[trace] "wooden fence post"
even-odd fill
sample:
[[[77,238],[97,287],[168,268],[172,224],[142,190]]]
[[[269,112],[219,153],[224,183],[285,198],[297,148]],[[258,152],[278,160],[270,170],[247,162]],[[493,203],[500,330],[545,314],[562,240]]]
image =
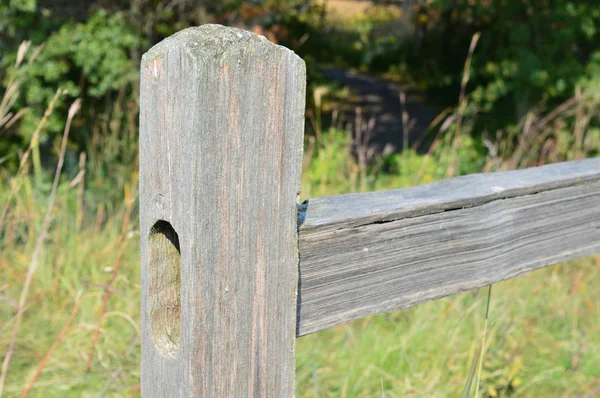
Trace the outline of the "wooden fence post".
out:
[[[296,320],[296,299],[298,278],[297,199],[300,183],[306,80],[304,62],[291,51],[250,32],[214,25],[185,29],[156,45],[144,55],[141,68],[140,163],[141,292],[142,351],[141,386],[143,397],[291,397],[294,392]]]

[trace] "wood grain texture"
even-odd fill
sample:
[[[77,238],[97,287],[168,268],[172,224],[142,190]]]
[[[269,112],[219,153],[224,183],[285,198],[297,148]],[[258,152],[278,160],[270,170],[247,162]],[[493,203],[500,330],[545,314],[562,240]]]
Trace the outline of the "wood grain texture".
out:
[[[184,30],[161,42],[144,55],[141,68],[140,163],[141,292],[142,352],[141,388],[143,397],[293,397],[295,364],[296,296],[298,269],[296,197],[299,190],[304,126],[305,65],[293,52],[252,33],[214,24]],[[176,259],[177,252],[166,241],[175,235],[171,231],[162,238],[149,238],[160,220],[167,221],[177,235],[180,252],[180,275],[170,266],[151,265],[160,262],[152,253],[161,249],[160,258]],[[152,334],[153,317],[160,320],[153,333],[168,340],[166,350]],[[174,297],[176,278],[180,278],[179,302]],[[179,330],[166,317],[179,315]],[[163,314],[152,313],[159,306],[168,307]],[[152,282],[161,277],[169,278],[168,283]],[[162,245],[153,250],[154,240]]]
[[[518,171],[463,176],[411,189],[334,196],[310,200],[299,208],[299,225],[300,275],[298,305],[298,336],[312,333],[372,314],[402,308],[494,283],[541,267],[600,252],[600,158],[556,164]]]

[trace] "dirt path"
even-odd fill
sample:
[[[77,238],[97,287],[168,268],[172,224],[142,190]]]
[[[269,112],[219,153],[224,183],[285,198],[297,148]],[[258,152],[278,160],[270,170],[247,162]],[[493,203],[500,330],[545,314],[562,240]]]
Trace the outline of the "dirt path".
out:
[[[355,95],[355,99],[345,103],[341,110],[342,118],[345,127],[349,124],[352,129],[356,118],[356,107],[360,107],[366,121],[372,117],[376,120],[370,142],[380,152],[388,145],[392,145],[395,151],[402,150],[403,140],[402,108],[400,101],[401,88],[394,83],[384,79],[367,75],[354,73],[343,69],[324,67],[319,69],[326,79],[337,82],[350,88]],[[408,142],[410,147],[422,141],[429,125],[435,115],[431,109],[410,95],[406,95],[405,111],[408,115]]]

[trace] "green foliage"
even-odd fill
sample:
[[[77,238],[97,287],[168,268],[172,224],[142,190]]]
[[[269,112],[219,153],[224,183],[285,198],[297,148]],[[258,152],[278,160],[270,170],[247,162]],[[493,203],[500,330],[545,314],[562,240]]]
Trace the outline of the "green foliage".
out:
[[[540,104],[554,106],[573,95],[575,86],[583,80],[592,78],[589,73],[600,36],[600,4],[596,1],[544,0],[536,2],[536,7],[523,0],[492,0],[484,2],[472,2],[464,0],[433,0],[429,9],[421,11],[431,16],[420,45],[418,55],[422,60],[414,58],[412,64],[418,63],[423,67],[422,72],[437,76],[430,80],[430,87],[451,87],[456,94],[460,81],[462,67],[471,38],[476,31],[482,33],[474,55],[470,86],[474,88],[470,100],[484,112],[482,124],[492,131],[526,114],[531,108]]]
[[[400,153],[390,155],[386,160],[387,164],[387,170],[391,176],[394,176],[393,181],[387,181],[386,175],[382,175],[383,183],[387,185],[399,187],[409,187],[414,185],[419,182],[428,183],[443,178],[445,173],[445,167],[437,161],[437,156],[433,155],[424,155],[418,154],[414,149],[409,149]],[[420,182],[415,179],[419,177],[419,173],[421,173]]]
[[[356,21],[345,27],[347,39],[352,45],[350,52],[342,43],[337,47],[344,51],[346,64],[375,72],[385,72],[409,87],[428,90],[429,102],[446,107],[456,103],[463,75],[463,69],[472,37],[477,31],[481,33],[474,55],[467,88],[468,101],[479,116],[470,133],[476,137],[487,131],[496,132],[523,117],[534,108],[548,111],[573,96],[577,86],[598,86],[600,66],[599,46],[600,36],[600,2],[593,0],[578,1],[566,0],[540,0],[532,3],[524,0],[432,0],[427,2],[421,2],[412,9],[404,8],[402,15],[395,23],[383,23],[375,18]]]
[[[28,26],[35,17],[34,13],[37,9],[37,0],[0,0],[0,36],[3,40],[0,43],[0,50],[3,54],[6,50],[6,44],[5,40],[11,39],[14,40],[23,40],[24,38],[20,37],[19,26]]]
[[[352,191],[356,186],[356,172],[358,167],[354,158],[346,156],[351,144],[351,137],[348,132],[336,129],[330,129],[322,134],[322,141],[316,144],[314,140],[307,150],[307,158],[311,163],[311,167],[303,173],[303,185],[302,194],[305,198],[321,196],[338,193],[341,191],[345,192]]]
[[[592,4],[564,2],[558,7],[547,4],[539,11],[512,3],[511,13],[503,20],[497,22],[494,30],[484,33],[475,60],[475,78],[478,86],[472,98],[482,105],[484,110],[489,112],[498,101],[504,97],[511,96],[515,107],[515,113],[518,118],[540,101],[551,104],[553,100],[567,98],[572,95],[576,84],[585,74],[586,65],[590,56],[590,50],[599,37],[597,31],[600,26],[600,4]],[[514,23],[519,19],[524,19],[527,23]],[[506,42],[504,46],[497,46],[499,41]],[[506,29],[507,33],[500,33],[502,28]]]
[[[352,136],[346,131],[332,128],[323,132],[319,141],[310,138],[307,146],[303,177],[302,194],[304,198],[310,198],[341,193],[402,188],[428,183],[445,178],[449,165],[452,160],[452,149],[449,135],[438,145],[436,150],[428,154],[421,154],[412,149],[377,158],[371,164],[360,165],[351,151],[352,145]],[[460,139],[460,145],[455,157],[459,166],[456,174],[464,175],[481,171],[486,163],[486,158],[481,156],[482,149],[477,143],[478,141],[467,135]]]
[[[142,45],[139,37],[120,13],[109,15],[103,11],[98,11],[85,23],[66,23],[56,32],[49,36],[35,62],[27,64],[20,68],[17,76],[21,81],[22,101],[29,109],[20,126],[19,133],[24,142],[28,142],[32,133],[42,117],[45,107],[58,89],[63,90],[66,94],[57,105],[57,109],[50,117],[42,141],[51,140],[62,131],[68,104],[75,98],[84,98],[90,104],[96,104],[113,95],[119,90],[133,83],[137,78],[137,67],[131,63],[130,52]],[[84,143],[83,137],[79,136],[74,139],[80,146]]]

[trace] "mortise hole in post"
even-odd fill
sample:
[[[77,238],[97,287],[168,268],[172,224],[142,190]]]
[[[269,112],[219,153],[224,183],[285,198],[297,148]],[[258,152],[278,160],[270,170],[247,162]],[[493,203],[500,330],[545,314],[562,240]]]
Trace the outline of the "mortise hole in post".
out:
[[[180,333],[180,249],[178,235],[169,222],[162,220],[158,220],[151,229],[149,237],[149,294],[150,328],[154,345],[161,354],[174,359],[179,345]]]

